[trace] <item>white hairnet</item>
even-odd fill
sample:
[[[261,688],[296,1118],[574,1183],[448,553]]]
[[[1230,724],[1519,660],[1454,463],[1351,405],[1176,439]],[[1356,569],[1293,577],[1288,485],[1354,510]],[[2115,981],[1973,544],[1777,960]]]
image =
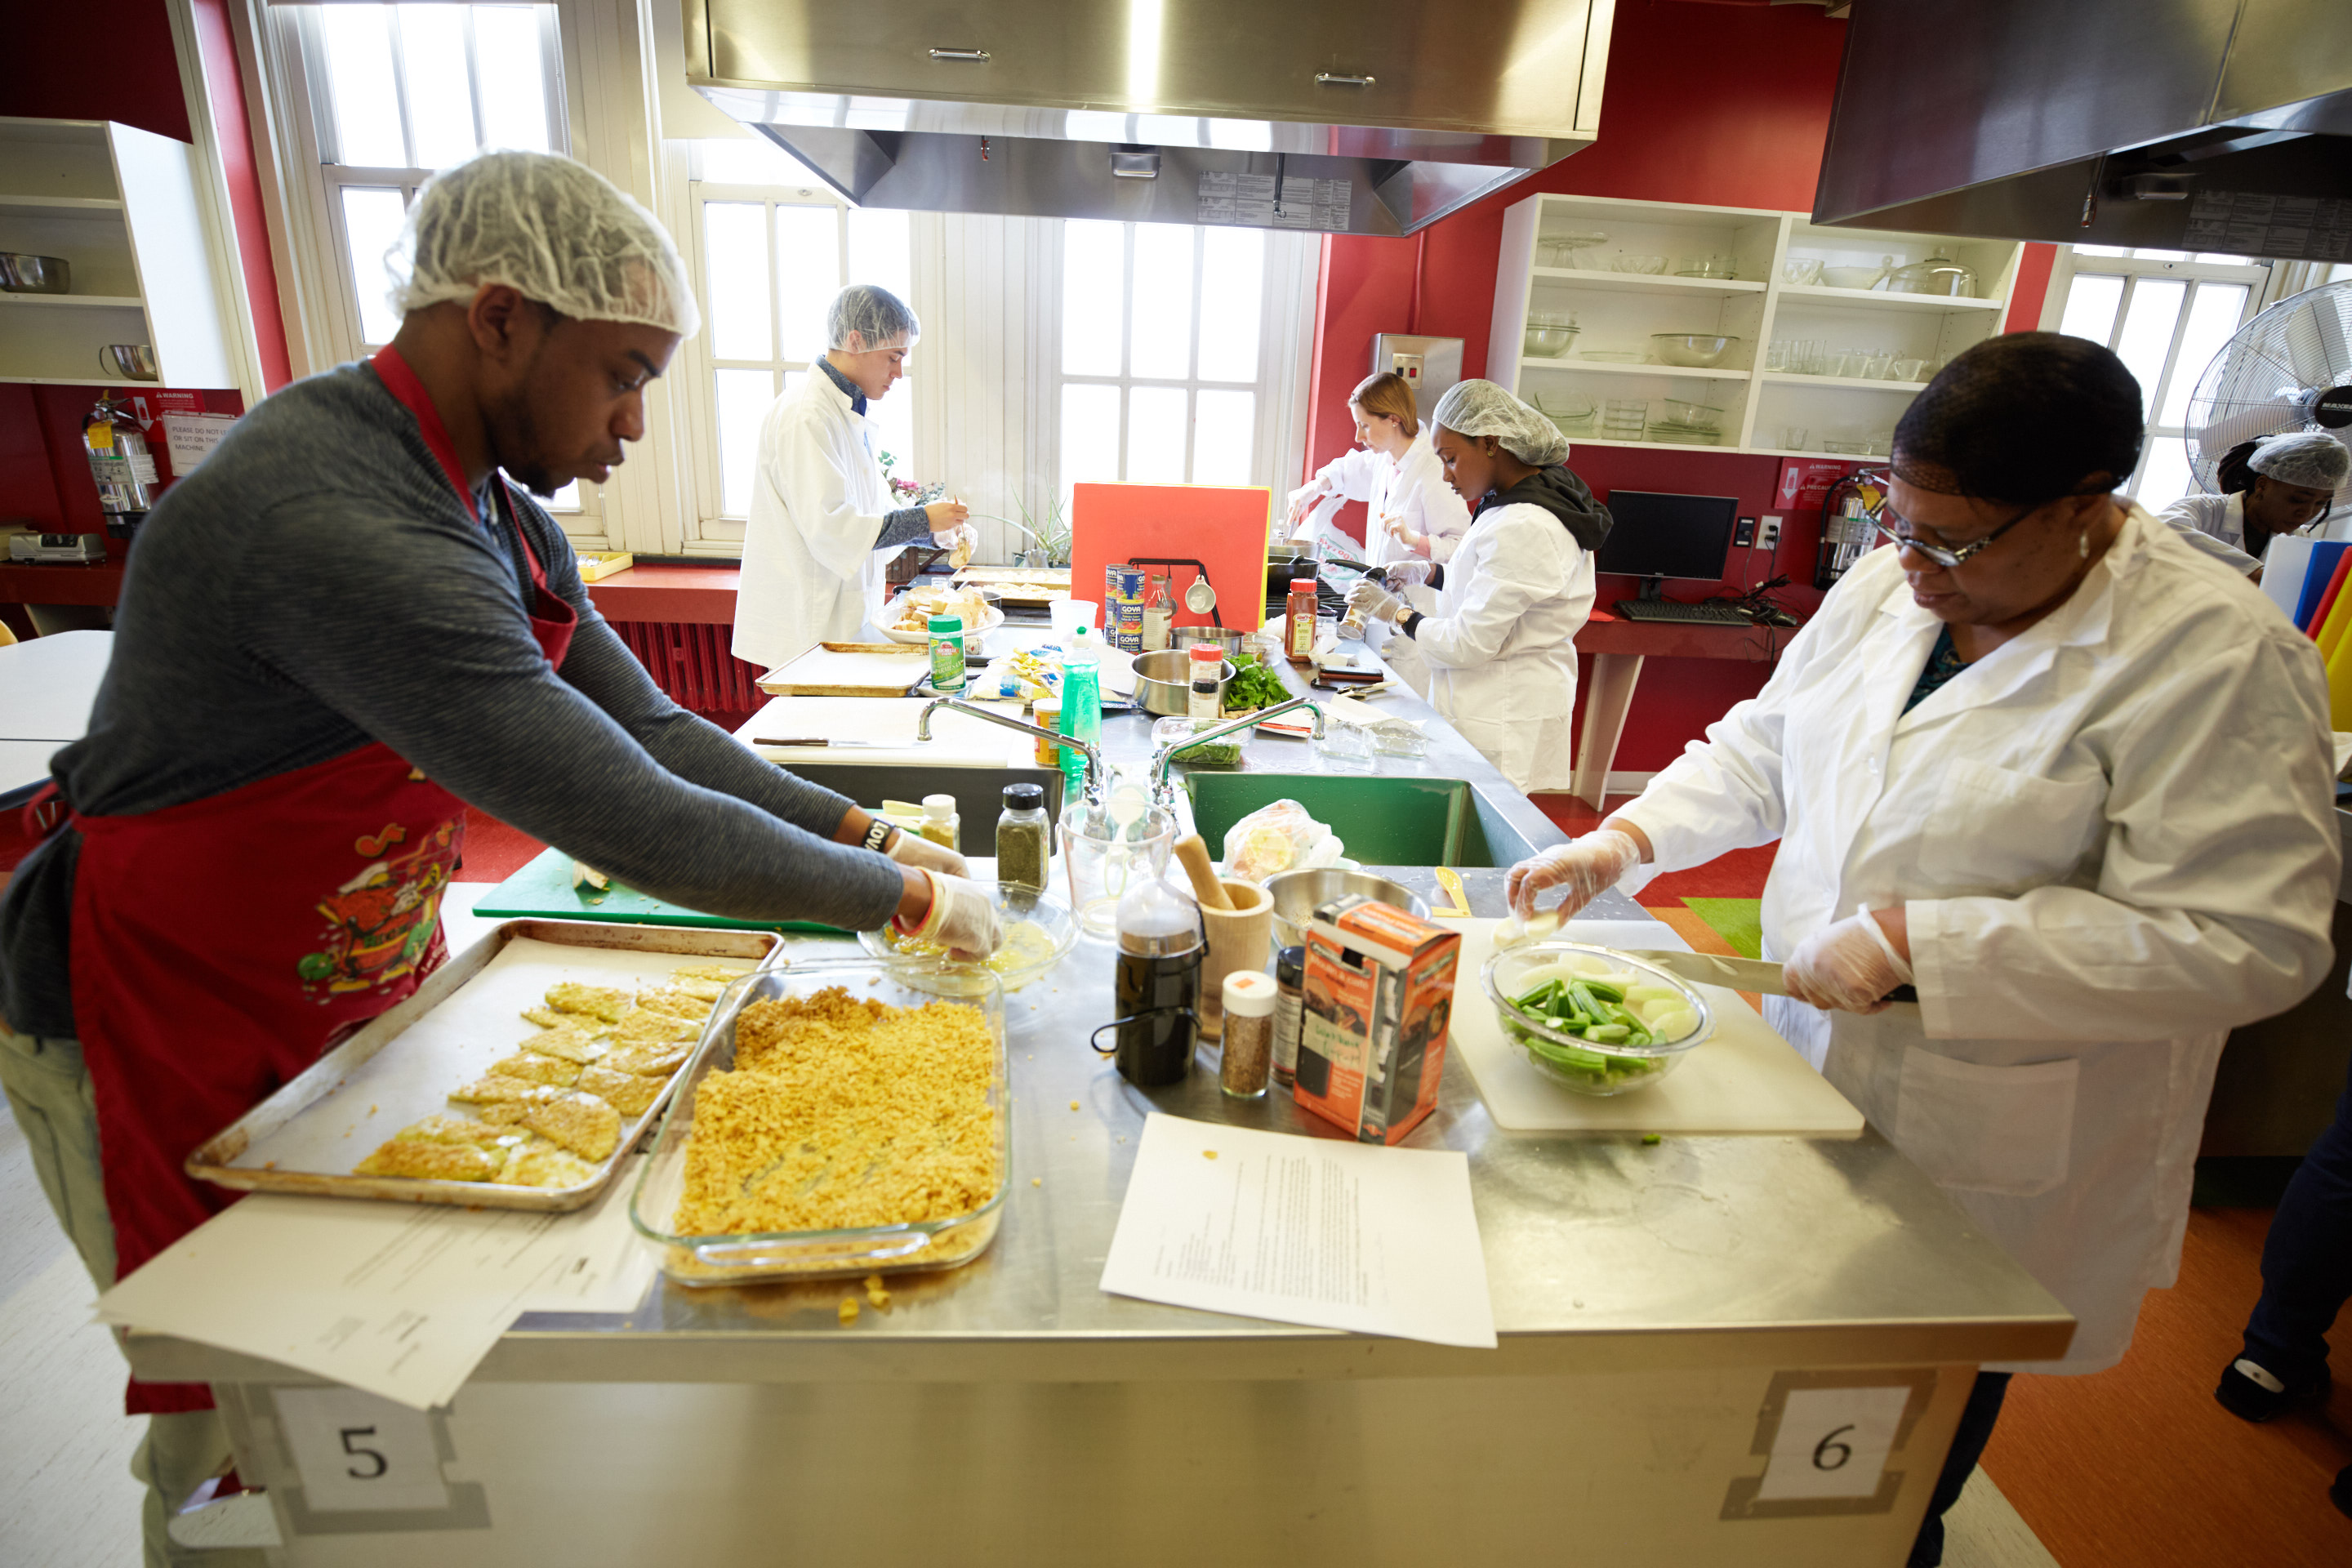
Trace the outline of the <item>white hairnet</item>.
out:
[[[1433,416],[1435,424],[1469,437],[1496,437],[1505,449],[1525,463],[1539,468],[1559,464],[1569,456],[1569,444],[1556,425],[1547,416],[1491,380],[1465,380],[1454,384],[1443,395]]]
[[[2340,488],[2352,469],[2352,453],[2341,441],[2321,430],[2280,435],[2262,443],[2248,459],[2248,467],[2255,473],[2265,475],[2283,484],[2331,491]]]
[[[469,302],[485,284],[506,285],[566,317],[646,325],[689,338],[701,321],[684,264],[666,231],[653,216],[600,174],[566,156],[522,152],[488,152],[438,174],[423,186],[408,211],[398,246],[386,258],[393,283],[389,301],[400,315],[442,302]]]
[[[858,334],[863,353],[912,342],[919,336],[920,327],[915,312],[899,297],[876,285],[854,284],[839,291],[827,310],[827,348],[849,352],[851,333]]]

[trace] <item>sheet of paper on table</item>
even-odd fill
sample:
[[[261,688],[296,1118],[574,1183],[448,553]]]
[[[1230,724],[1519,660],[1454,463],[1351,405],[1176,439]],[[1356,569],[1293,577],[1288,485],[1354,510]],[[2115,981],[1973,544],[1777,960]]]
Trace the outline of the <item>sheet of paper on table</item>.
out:
[[[526,1310],[625,1311],[642,1299],[653,1260],[629,1239],[625,1205],[635,1171],[632,1165],[593,1207],[569,1215],[263,1194],[248,1196],[194,1231],[98,1299],[98,1316],[107,1323],[183,1338],[281,1363],[420,1409],[446,1405],[518,1315]]]
[[[1105,1292],[1243,1316],[1476,1348],[1496,1344],[1483,1253],[1471,1201],[1466,1157],[1458,1152],[1390,1148],[1215,1125],[1156,1113],[1148,1117],[1101,1281]]]

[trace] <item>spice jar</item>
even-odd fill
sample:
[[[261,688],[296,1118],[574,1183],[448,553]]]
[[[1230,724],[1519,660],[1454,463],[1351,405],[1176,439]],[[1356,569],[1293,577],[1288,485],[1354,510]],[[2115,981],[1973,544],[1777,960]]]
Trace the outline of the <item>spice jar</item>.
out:
[[[1295,1085],[1297,1058],[1303,1028],[1303,979],[1305,951],[1303,945],[1281,947],[1276,960],[1276,1001],[1273,1018],[1272,1072],[1275,1082],[1286,1089]]]
[[[1255,1099],[1266,1094],[1272,1058],[1273,1015],[1277,1000],[1276,984],[1261,971],[1236,971],[1224,977],[1222,988],[1223,1024],[1220,1084],[1223,1094],[1239,1099]]]
[[[955,614],[930,616],[928,624],[930,682],[935,690],[949,693],[960,692],[964,689],[966,678],[965,658],[961,617]]]
[[[1223,645],[1214,643],[1196,643],[1191,647],[1188,656],[1190,684],[1188,712],[1190,718],[1213,720],[1221,717],[1223,699],[1222,685]]]
[[[919,827],[919,837],[960,854],[960,821],[956,798],[951,795],[942,793],[927,795],[922,802],[924,816]]]
[[[1003,809],[996,826],[997,879],[1000,884],[1042,890],[1046,887],[1048,828],[1043,787],[1035,784],[1016,784],[1003,788]]]
[[[1292,577],[1286,599],[1284,639],[1286,655],[1293,665],[1312,665],[1317,626],[1317,581],[1310,569],[1307,574]]]

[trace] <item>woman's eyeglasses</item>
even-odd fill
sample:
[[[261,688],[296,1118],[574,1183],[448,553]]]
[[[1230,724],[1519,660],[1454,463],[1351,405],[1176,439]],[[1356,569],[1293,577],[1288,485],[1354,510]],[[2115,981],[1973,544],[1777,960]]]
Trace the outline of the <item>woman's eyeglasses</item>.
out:
[[[2038,503],[2020,510],[1982,537],[1963,545],[1950,546],[1927,542],[1908,531],[1912,524],[1884,501],[1879,507],[1867,513],[1878,535],[1901,549],[1908,549],[1944,568],[1955,568],[1980,553],[2045,503]]]

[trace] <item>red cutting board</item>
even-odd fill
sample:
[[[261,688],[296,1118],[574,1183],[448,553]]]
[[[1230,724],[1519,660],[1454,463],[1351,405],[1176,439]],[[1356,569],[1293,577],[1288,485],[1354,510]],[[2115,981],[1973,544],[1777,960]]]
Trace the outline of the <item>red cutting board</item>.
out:
[[[1081,482],[1074,487],[1072,515],[1072,597],[1102,603],[1107,565],[1149,557],[1202,561],[1218,598],[1217,617],[1227,630],[1255,630],[1264,622],[1267,539],[1273,493],[1265,488]],[[1174,626],[1209,625],[1212,617],[1192,613],[1182,605],[1182,595],[1195,574],[1187,567],[1166,568],[1177,600]]]

